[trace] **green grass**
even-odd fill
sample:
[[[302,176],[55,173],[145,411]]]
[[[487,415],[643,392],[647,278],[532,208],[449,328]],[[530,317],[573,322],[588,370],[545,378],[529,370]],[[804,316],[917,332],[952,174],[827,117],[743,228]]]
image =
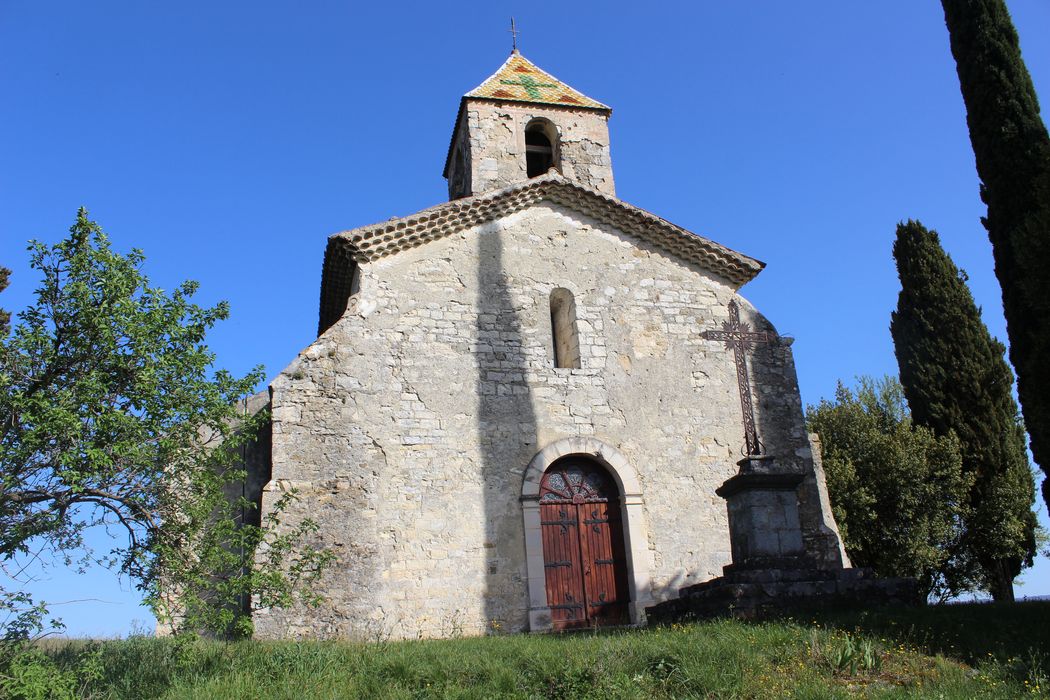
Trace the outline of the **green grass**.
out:
[[[139,637],[107,642],[50,642],[45,650],[60,669],[74,670],[85,658],[91,661],[78,678],[78,694],[91,698],[287,698],[297,700],[320,698],[799,698],[889,697],[998,698],[1045,694],[1050,618],[1050,603],[1022,603],[1011,606],[978,605],[811,615],[758,624],[724,620],[642,630],[538,636],[527,635],[402,642],[244,642],[229,644],[188,638],[175,640]]]

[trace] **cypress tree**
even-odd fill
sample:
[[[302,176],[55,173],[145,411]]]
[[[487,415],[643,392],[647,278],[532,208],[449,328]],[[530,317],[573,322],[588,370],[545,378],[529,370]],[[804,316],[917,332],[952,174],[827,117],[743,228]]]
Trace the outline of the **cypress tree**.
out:
[[[995,600],[1013,600],[1012,580],[1032,561],[1035,551],[1034,481],[1025,450],[1025,437],[1011,389],[1014,377],[1004,358],[1005,347],[990,334],[965,282],[965,278],[942,248],[936,233],[913,221],[898,225],[893,251],[902,287],[890,327],[900,371],[900,378],[914,421],[933,430],[936,435],[956,434],[960,442],[964,469],[974,477],[962,546],[980,567],[982,583]]]
[[[1001,285],[1010,346],[1010,358],[1017,372],[1019,396],[1035,462],[1050,475],[1050,317],[1050,137],[1040,117],[1036,93],[1020,53],[1018,37],[1003,0],[942,0],[953,55],[956,61],[981,188],[981,198],[987,205],[987,217],[982,220],[993,246],[996,274]],[[1050,505],[1050,479],[1043,481],[1043,497]]]

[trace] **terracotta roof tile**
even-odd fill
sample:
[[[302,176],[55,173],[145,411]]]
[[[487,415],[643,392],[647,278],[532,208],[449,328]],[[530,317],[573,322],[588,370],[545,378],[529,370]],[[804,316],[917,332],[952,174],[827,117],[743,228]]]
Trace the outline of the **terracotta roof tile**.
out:
[[[609,107],[586,96],[565,84],[539,68],[515,50],[504,64],[491,76],[480,85],[466,94],[466,98],[483,98],[535,103],[563,105],[569,104],[585,108],[611,111]]]

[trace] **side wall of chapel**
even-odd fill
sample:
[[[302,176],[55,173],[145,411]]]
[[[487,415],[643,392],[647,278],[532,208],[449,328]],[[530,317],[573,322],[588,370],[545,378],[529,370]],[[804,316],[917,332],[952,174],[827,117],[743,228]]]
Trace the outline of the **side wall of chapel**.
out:
[[[309,516],[321,526],[315,543],[332,549],[337,559],[319,586],[328,599],[318,610],[259,611],[254,619],[259,637],[413,637],[528,629],[528,597],[521,497],[524,470],[538,450],[565,437],[588,436],[614,447],[632,464],[640,482],[648,535],[645,551],[654,602],[674,597],[681,586],[714,578],[731,559],[725,503],[714,490],[736,472],[744,434],[733,354],[723,343],[701,339],[701,331],[722,326],[734,289],[721,278],[670,256],[623,232],[546,201],[516,214],[362,266],[360,289],[341,318],[272,382],[272,480],[263,496],[263,515],[284,490],[296,488],[300,496],[284,519],[290,524]],[[789,346],[759,347],[751,353],[757,424],[767,451],[783,470],[812,473],[812,460]],[[553,367],[550,295],[558,287],[574,294],[581,367],[572,370]],[[760,329],[773,329],[745,300],[740,300],[742,319]],[[820,528],[806,508],[802,516],[810,533]]]

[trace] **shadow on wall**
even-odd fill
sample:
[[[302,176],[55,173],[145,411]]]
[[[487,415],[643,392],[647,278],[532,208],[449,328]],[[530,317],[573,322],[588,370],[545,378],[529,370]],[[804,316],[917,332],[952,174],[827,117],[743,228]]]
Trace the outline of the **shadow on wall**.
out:
[[[525,563],[507,555],[524,550],[520,497],[522,473],[537,448],[537,425],[526,375],[527,365],[522,325],[504,266],[501,231],[498,223],[483,227],[479,234],[477,321],[477,344],[474,352],[477,363],[478,434],[484,492],[486,592],[484,616],[493,629],[527,624],[528,592],[522,573]]]
[[[652,605],[662,601],[679,598],[680,594],[680,590],[684,587],[693,585],[706,579],[706,576],[702,577],[696,572],[690,573],[681,569],[663,583],[659,585],[653,583],[651,589]]]
[[[822,568],[838,569],[849,563],[830,515],[830,504],[822,504],[820,491],[812,461],[799,454],[797,450],[812,448],[806,428],[791,350],[793,340],[787,337],[776,337],[776,331],[769,323],[756,317],[757,330],[765,330],[772,336],[771,342],[756,345],[749,354],[752,395],[754,399],[756,426],[764,454],[772,456],[778,471],[800,473],[805,477],[797,490],[800,525],[806,554]]]
[[[755,425],[763,454],[772,456],[777,460],[779,469],[798,470],[788,467],[796,462],[797,457],[791,444],[793,432],[789,426],[796,424],[801,428],[803,421],[800,407],[790,400],[791,384],[785,375],[790,367],[790,339],[779,337],[773,326],[756,313],[751,319],[742,318],[743,323],[750,325],[752,331],[766,331],[769,341],[754,344],[746,354],[751,395],[754,406]]]

